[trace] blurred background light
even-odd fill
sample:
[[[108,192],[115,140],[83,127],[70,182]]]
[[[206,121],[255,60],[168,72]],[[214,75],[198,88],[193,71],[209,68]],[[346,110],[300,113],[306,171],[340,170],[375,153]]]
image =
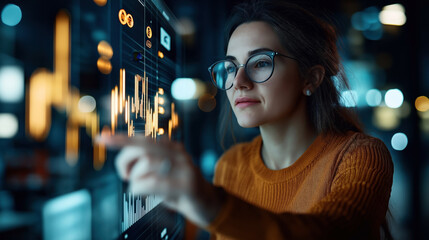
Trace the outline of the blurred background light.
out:
[[[78,103],[78,108],[80,112],[86,113],[94,111],[96,107],[96,100],[91,96],[85,96],[81,97]]]
[[[429,111],[425,111],[423,112],[418,112],[418,116],[419,115],[421,119],[429,121]]]
[[[205,91],[205,85],[200,80],[192,78],[178,78],[173,81],[171,88],[171,93],[173,97],[177,100],[185,100],[196,99],[200,97]]]
[[[370,40],[378,40],[382,38],[383,32],[382,24],[380,23],[379,16],[380,12],[377,7],[369,7],[364,10],[359,12],[354,13],[351,18],[351,23],[354,29],[361,31],[362,31],[364,37]]]
[[[3,9],[1,13],[1,19],[4,24],[10,26],[16,26],[21,21],[22,17],[22,13],[20,7],[14,4],[7,4]]]
[[[214,96],[208,93],[204,93],[198,100],[198,105],[199,109],[203,111],[204,112],[211,112],[216,106],[216,100]]]
[[[177,28],[180,35],[185,36],[194,34],[195,30],[195,25],[193,21],[189,18],[187,17],[183,17],[179,19],[177,24]]]
[[[95,3],[99,6],[105,6],[107,2],[107,0],[94,0],[94,4]]]
[[[6,113],[1,113],[0,116],[0,138],[13,138],[16,134],[18,131],[18,120],[16,116],[12,114]]]
[[[100,55],[106,57],[107,59],[111,59],[113,55],[113,50],[110,44],[107,42],[103,40],[101,41],[100,41],[97,47],[97,51],[98,51]]]
[[[110,61],[110,60],[103,56],[101,56],[97,61],[97,66],[100,72],[107,75],[108,74],[110,74],[112,70],[112,65]]]
[[[108,38],[108,37],[105,31],[104,31],[100,29],[96,29],[92,31],[91,34],[92,39],[97,42],[104,41],[102,40]]]
[[[392,136],[391,141],[392,148],[398,151],[402,151],[403,150],[407,147],[408,141],[408,140],[407,136],[403,133],[396,133]]]
[[[22,100],[24,95],[24,72],[22,68],[17,66],[4,66],[0,68],[0,101],[10,103],[14,103],[18,102]]]
[[[88,190],[81,190],[59,196],[50,200],[45,203],[42,210],[43,228],[43,239],[47,240],[62,239],[91,239],[91,196]]]
[[[382,25],[380,22],[376,22],[372,24],[368,30],[363,31],[363,33],[364,37],[370,40],[379,40],[381,39],[383,35],[383,30]]]
[[[403,101],[403,104],[398,108],[397,109],[397,115],[401,118],[406,118],[410,116],[411,112],[411,108],[410,103],[406,102],[408,101]]]
[[[356,30],[363,31],[369,28],[370,25],[371,24],[364,20],[364,14],[361,12],[357,12],[352,15],[351,20],[352,25]]]
[[[382,24],[386,25],[401,26],[405,24],[407,19],[405,14],[405,10],[403,6],[400,4],[392,4],[384,7],[383,8],[379,15],[379,19]]]
[[[205,177],[211,177],[214,173],[215,167],[217,160],[217,156],[215,151],[213,150],[207,150],[203,152],[201,158],[201,169]]]
[[[395,109],[383,106],[379,106],[374,109],[373,124],[378,128],[382,130],[390,130],[394,129],[399,126],[400,120],[400,119],[396,113]]]
[[[187,100],[192,99],[196,91],[196,85],[192,78],[178,78],[172,83],[171,92],[173,97],[178,100]]]
[[[404,98],[402,91],[401,91],[398,89],[391,89],[387,91],[385,95],[385,102],[388,107],[393,108],[398,108],[403,104]]]
[[[421,112],[419,110],[418,114],[421,119],[420,126],[421,130],[426,133],[429,133],[429,111]]]
[[[346,90],[341,93],[341,104],[346,107],[356,107],[356,106],[358,99],[358,95],[356,91],[354,90]]]
[[[346,60],[343,61],[345,72],[349,82],[350,88],[355,92],[352,94],[357,94],[357,98],[355,95],[353,98],[357,107],[367,107],[366,96],[367,92],[371,89],[375,88],[375,82],[377,81],[379,70],[375,68],[373,62],[369,61],[361,60]],[[337,85],[338,89],[342,89],[342,85]],[[352,103],[351,107],[354,105]]]
[[[363,11],[363,15],[364,21],[370,24],[370,28],[372,24],[379,22],[378,15],[379,17],[379,11],[377,7],[372,6],[367,8]]]
[[[373,107],[379,106],[380,105],[382,100],[382,96],[381,92],[377,89],[372,89],[368,90],[365,97],[367,102],[368,106]]]
[[[419,96],[415,101],[415,106],[418,111],[423,112],[428,111],[429,109],[429,101],[428,97],[424,96]]]

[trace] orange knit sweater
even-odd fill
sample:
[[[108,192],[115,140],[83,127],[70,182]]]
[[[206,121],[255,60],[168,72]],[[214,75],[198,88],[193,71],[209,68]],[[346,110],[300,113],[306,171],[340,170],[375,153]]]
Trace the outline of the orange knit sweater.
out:
[[[226,191],[226,201],[217,217],[208,227],[214,238],[221,239],[378,239],[380,235],[379,228],[385,217],[391,190],[393,174],[393,165],[390,154],[384,144],[379,140],[360,133],[350,132],[345,135],[319,135],[302,156],[291,166],[281,170],[270,170],[264,165],[261,155],[262,138],[258,136],[252,142],[235,145],[222,156],[217,165],[213,183]]]

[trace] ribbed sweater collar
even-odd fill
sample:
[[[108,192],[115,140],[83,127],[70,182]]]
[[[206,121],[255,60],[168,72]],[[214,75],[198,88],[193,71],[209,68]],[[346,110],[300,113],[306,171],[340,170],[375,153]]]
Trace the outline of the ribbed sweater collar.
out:
[[[303,154],[290,166],[286,168],[279,170],[272,170],[266,167],[261,155],[262,140],[261,136],[256,137],[251,143],[249,150],[252,152],[247,156],[252,156],[250,162],[252,169],[256,175],[269,182],[281,182],[296,177],[296,175],[303,171],[305,168],[310,166],[312,162],[318,159],[330,141],[331,136],[325,136],[320,134],[313,142]]]

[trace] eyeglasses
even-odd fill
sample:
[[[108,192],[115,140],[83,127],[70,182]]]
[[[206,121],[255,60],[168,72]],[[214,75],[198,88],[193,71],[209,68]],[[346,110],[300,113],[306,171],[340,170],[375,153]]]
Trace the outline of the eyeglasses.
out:
[[[247,75],[250,80],[256,83],[261,83],[266,81],[272,76],[274,69],[274,57],[278,55],[284,57],[292,59],[297,61],[297,59],[282,54],[274,51],[266,51],[253,54],[248,59],[245,64],[241,64],[237,65],[234,61],[230,60],[222,60],[218,61],[213,64],[208,68],[213,84],[218,88],[222,90],[228,90],[233,86],[233,82],[235,78],[239,68],[244,67],[245,71]]]

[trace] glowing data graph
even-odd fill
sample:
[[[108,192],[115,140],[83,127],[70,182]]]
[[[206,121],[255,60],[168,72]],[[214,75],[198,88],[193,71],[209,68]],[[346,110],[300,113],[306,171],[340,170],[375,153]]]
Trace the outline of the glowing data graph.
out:
[[[122,68],[119,75],[119,89],[117,85],[111,90],[111,124],[112,134],[114,134],[118,124],[118,119],[119,115],[123,115],[125,124],[127,125],[128,136],[131,137],[135,135],[135,129],[134,120],[139,118],[145,120],[144,131],[145,136],[149,136],[155,139],[157,135],[163,135],[165,132],[164,128],[159,127],[159,115],[164,115],[166,111],[164,107],[165,101],[163,88],[158,88],[152,102],[149,96],[149,79],[144,71],[143,77],[138,74],[134,74],[134,96],[126,95],[126,70]],[[168,134],[170,140],[172,132],[178,125],[178,115],[175,111],[174,103],[171,103],[171,116],[168,123]]]
[[[123,220],[121,225],[123,233],[126,230],[140,219],[159,204],[164,200],[159,196],[151,195],[145,197],[139,196],[135,197],[133,193],[128,193],[128,198],[126,192],[123,195]]]

